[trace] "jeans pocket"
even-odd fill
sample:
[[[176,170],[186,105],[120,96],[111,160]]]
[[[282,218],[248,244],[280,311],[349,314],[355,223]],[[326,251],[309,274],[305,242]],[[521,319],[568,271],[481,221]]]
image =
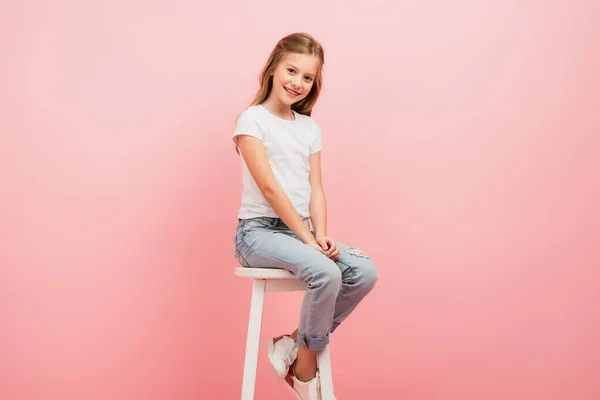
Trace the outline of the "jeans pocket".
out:
[[[268,228],[272,227],[261,217],[256,218],[252,218],[248,219],[242,221],[241,227],[242,237],[254,231]]]

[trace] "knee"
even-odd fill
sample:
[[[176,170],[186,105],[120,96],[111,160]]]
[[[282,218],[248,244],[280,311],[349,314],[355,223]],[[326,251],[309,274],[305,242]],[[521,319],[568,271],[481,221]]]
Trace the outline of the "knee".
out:
[[[307,280],[307,288],[321,288],[336,294],[339,292],[342,282],[342,275],[340,270],[334,262],[329,260],[325,260],[327,261],[319,265]]]
[[[360,271],[357,278],[357,283],[364,291],[368,292],[372,290],[376,283],[378,279],[378,273],[377,268],[374,262],[370,259],[365,259],[361,266]]]

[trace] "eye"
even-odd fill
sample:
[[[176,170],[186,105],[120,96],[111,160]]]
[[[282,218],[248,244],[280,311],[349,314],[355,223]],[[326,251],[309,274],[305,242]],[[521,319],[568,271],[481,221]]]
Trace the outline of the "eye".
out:
[[[309,82],[313,81],[312,80],[312,78],[308,76],[304,78]]]
[[[287,71],[291,73],[294,73],[294,70],[292,68],[288,68]]]

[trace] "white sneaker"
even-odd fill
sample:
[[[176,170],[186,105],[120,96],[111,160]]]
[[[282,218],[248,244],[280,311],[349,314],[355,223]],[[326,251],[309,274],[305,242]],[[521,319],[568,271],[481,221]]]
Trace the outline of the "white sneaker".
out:
[[[317,369],[316,375],[313,379],[307,382],[303,382],[298,379],[295,375],[292,375],[293,387],[289,385],[287,381],[284,381],[292,393],[296,396],[297,400],[321,400],[321,388],[319,372]]]
[[[268,344],[268,357],[272,367],[279,379],[285,378],[291,365],[296,360],[298,349],[297,344],[290,336],[284,336],[275,343],[273,338],[269,339]]]

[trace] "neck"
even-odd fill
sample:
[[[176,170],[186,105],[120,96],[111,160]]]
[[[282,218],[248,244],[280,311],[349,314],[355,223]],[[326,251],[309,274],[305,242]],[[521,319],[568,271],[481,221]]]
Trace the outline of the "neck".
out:
[[[272,93],[262,104],[267,110],[276,115],[282,118],[286,119],[293,118],[293,114],[290,105],[287,105],[282,102]]]

